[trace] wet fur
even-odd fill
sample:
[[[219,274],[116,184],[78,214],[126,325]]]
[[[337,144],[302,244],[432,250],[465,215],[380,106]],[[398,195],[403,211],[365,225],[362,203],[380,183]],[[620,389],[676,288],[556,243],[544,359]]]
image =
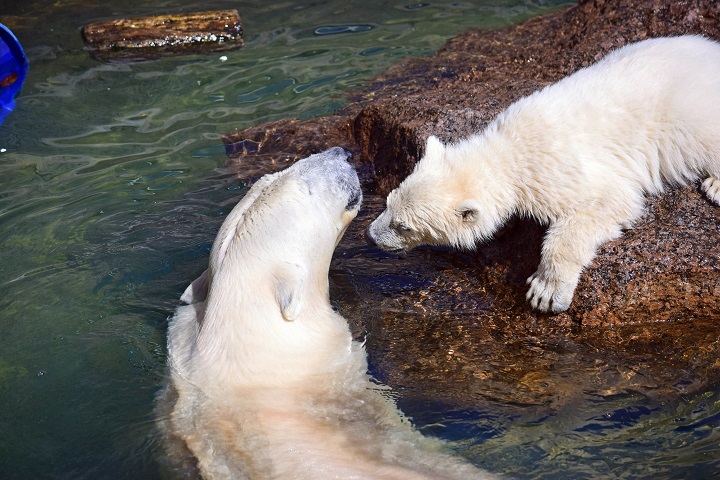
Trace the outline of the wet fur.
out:
[[[369,380],[364,347],[352,339],[346,320],[332,309],[328,297],[328,270],[334,248],[358,210],[361,198],[359,182],[344,150],[336,148],[310,157],[277,174],[261,178],[227,217],[212,247],[208,271],[190,285],[181,298],[183,302],[171,320],[168,333],[169,381],[159,400],[159,424],[170,446],[169,453],[176,461],[175,477],[194,472],[205,478],[252,479],[384,479],[491,478],[469,464],[443,452],[442,443],[422,437],[402,416],[382,388]]]

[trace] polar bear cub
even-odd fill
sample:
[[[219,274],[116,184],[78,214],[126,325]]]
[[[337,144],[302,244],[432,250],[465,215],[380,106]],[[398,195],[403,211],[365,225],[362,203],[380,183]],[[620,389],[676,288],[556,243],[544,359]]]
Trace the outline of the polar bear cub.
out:
[[[561,313],[569,307],[581,272],[593,259],[599,245],[619,236],[622,228],[629,228],[642,213],[645,193],[659,193],[665,183],[684,184],[703,178],[702,188],[713,203],[720,204],[720,44],[697,36],[650,39],[617,49],[599,62],[514,103],[492,121],[485,130],[453,144],[443,145],[435,136],[428,139],[423,158],[417,163],[413,172],[388,196],[386,209],[368,228],[367,237],[387,251],[404,251],[422,244],[449,245],[466,249],[491,236],[512,215],[528,216],[548,225],[538,269],[529,279],[527,298],[535,309]]]
[[[233,209],[221,227],[211,250],[208,270],[187,288],[181,299],[184,303],[170,320],[168,336],[169,384],[159,399],[159,425],[169,441],[171,456],[183,452],[187,459],[185,464],[205,478],[250,479],[461,479],[494,477],[455,457],[442,452],[440,442],[425,438],[412,428],[378,386],[369,379],[364,347],[352,339],[346,320],[332,309],[328,296],[328,271],[333,251],[360,206],[362,198],[359,180],[344,148],[337,147],[301,160],[286,170],[262,177]]]

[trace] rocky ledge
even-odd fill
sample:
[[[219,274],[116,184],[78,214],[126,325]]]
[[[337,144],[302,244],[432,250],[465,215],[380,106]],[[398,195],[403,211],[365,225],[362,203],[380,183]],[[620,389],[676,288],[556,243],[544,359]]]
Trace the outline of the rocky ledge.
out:
[[[544,227],[524,219],[513,220],[496,238],[470,253],[423,247],[400,259],[364,245],[361,231],[384,208],[384,196],[405,177],[419,157],[426,137],[432,133],[447,141],[477,131],[513,101],[596,61],[611,49],[645,38],[693,33],[720,40],[720,3],[713,0],[588,0],[553,14],[497,31],[471,31],[450,40],[435,57],[411,59],[386,71],[367,87],[351,93],[349,106],[330,117],[301,121],[290,119],[227,134],[224,139],[237,175],[250,179],[284,167],[288,162],[337,144],[354,149],[366,192],[366,206],[339,247],[332,269],[333,296],[361,334],[368,332],[368,349],[377,374],[392,386],[421,393],[424,399],[461,406],[499,400],[504,404],[557,406],[581,394],[602,395],[633,394],[663,396],[700,391],[716,381],[720,370],[720,211],[706,200],[695,185],[668,190],[664,195],[648,198],[646,213],[633,229],[601,248],[592,265],[583,274],[570,310],[557,316],[533,312],[525,300],[525,280],[537,267]]]

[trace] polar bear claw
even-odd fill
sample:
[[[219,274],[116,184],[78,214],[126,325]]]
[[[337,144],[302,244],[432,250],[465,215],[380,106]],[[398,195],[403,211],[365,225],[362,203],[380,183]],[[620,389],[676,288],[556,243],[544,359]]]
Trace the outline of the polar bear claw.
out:
[[[705,193],[709,199],[713,201],[715,204],[720,205],[720,178],[710,176],[702,184],[702,188]]]
[[[537,271],[527,279],[527,283],[529,287],[526,298],[530,303],[533,308],[545,312],[551,311],[554,313],[559,313],[568,309],[573,298],[574,288],[568,282],[564,282],[549,278],[543,273]]]

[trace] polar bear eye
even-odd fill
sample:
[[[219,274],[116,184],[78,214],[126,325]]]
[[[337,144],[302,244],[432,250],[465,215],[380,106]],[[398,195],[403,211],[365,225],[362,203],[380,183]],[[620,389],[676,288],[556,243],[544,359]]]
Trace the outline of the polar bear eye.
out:
[[[476,201],[472,200],[467,200],[457,207],[456,213],[461,217],[464,223],[475,224],[479,219],[480,206]]]

